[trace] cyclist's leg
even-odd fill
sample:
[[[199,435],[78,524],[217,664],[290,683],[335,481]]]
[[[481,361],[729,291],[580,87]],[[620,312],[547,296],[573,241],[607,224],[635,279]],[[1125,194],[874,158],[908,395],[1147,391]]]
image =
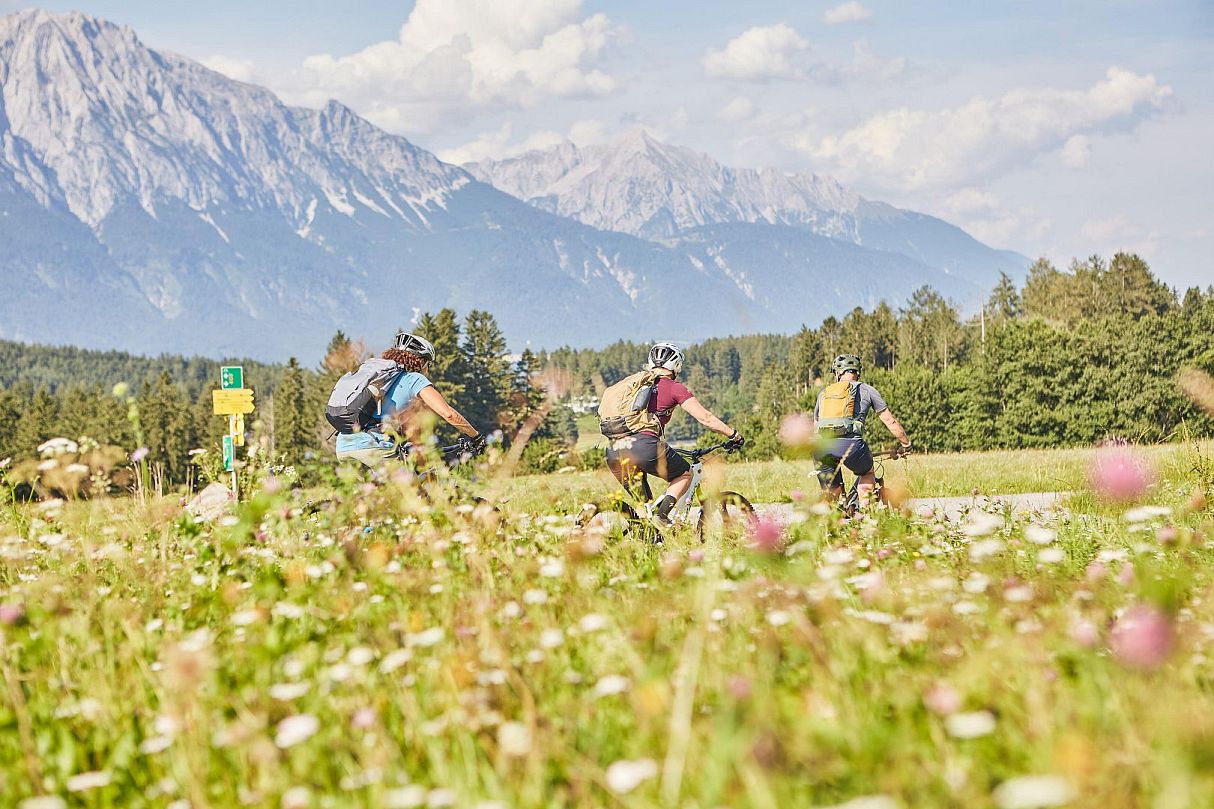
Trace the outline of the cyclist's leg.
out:
[[[337,459],[342,460],[356,460],[373,469],[378,468],[387,462],[397,457],[396,448],[388,449],[374,447],[337,453]]]
[[[686,459],[677,453],[663,441],[656,437],[649,437],[653,439],[652,446],[652,452],[655,475],[668,482],[668,486],[665,495],[677,501],[687,492],[691,484],[692,474],[690,466]]]
[[[842,472],[839,455],[834,451],[834,441],[829,445],[814,452],[814,459],[817,465],[816,474],[820,487],[830,501],[834,501],[841,497],[844,491]]]
[[[653,492],[647,475],[642,472],[638,472],[639,486],[639,492],[643,502],[650,502],[653,498]]]
[[[871,451],[866,442],[861,438],[848,439],[851,444],[848,451],[842,460],[849,470],[857,475],[857,493],[858,507],[864,509],[869,503],[876,485],[875,464]]]
[[[634,450],[633,439],[630,437],[611,442],[606,454],[606,461],[609,469],[625,491],[633,498],[643,497],[646,501],[649,490],[648,483],[643,472],[637,465]]]

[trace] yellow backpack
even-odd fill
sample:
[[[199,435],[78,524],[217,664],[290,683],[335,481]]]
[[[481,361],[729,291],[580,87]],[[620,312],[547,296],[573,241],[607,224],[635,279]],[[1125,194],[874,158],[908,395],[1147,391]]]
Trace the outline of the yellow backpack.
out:
[[[820,394],[818,408],[817,429],[821,433],[847,436],[860,434],[863,428],[863,421],[855,417],[859,407],[859,398],[860,382],[840,381],[827,386]]]
[[[649,399],[655,394],[658,376],[650,369],[633,374],[607,388],[602,395],[598,411],[601,433],[609,439],[619,439],[648,429],[660,435],[662,426],[656,414],[648,410]]]

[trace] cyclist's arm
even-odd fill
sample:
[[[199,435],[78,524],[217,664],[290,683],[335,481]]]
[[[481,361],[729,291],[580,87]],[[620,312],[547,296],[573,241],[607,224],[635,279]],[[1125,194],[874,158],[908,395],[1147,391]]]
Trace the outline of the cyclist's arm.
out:
[[[681,403],[684,410],[706,428],[726,437],[731,437],[735,431],[703,406],[694,396]]]
[[[909,446],[911,442],[907,433],[890,409],[887,408],[879,413],[880,418],[890,431],[899,441],[904,447]]]
[[[476,437],[479,433],[456,409],[449,404],[433,385],[428,385],[417,394],[424,404],[437,415],[442,418],[461,433],[469,437]]]

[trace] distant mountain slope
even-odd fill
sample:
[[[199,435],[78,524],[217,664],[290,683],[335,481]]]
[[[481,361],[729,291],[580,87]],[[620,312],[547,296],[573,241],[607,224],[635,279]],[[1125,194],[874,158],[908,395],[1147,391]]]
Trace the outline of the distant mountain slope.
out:
[[[638,128],[611,143],[581,148],[569,143],[506,160],[475,163],[466,167],[476,177],[543,209],[574,218],[596,228],[626,232],[645,238],[669,238],[686,229],[729,222],[756,222],[805,226],[818,234],[855,240],[854,210],[860,198],[831,179],[810,174],[793,175],[773,170],[740,170],[728,168],[690,149],[663,144]]]
[[[568,216],[598,228],[625,232],[649,239],[670,239],[689,229],[724,223],[776,224],[804,228],[817,234],[903,254],[948,273],[957,274],[982,287],[993,285],[1001,270],[1018,277],[1028,267],[1028,259],[1013,252],[990,249],[956,227],[934,217],[866,200],[829,177],[808,173],[795,174],[769,169],[737,169],[724,166],[707,156],[683,147],[661,143],[642,130],[635,130],[610,143],[581,148],[569,143],[503,160],[476,162],[465,167],[475,176],[542,209]]]
[[[858,294],[903,298],[907,289],[930,282],[946,294],[974,301],[984,283],[959,270],[947,274],[897,253],[854,245],[856,199],[829,180],[785,180],[774,174],[717,177],[738,192],[668,211],[674,225],[660,227],[662,205],[653,208],[650,239],[628,232],[629,212],[608,182],[599,201],[614,218],[610,230],[565,216],[560,205],[529,205],[399,137],[380,130],[335,101],[318,111],[288,107],[263,88],[236,82],[182,57],[147,49],[130,30],[84,15],[26,11],[0,18],[0,282],[0,338],[158,353],[163,351],[315,360],[336,328],[379,345],[422,310],[486,308],[496,315],[513,345],[600,345],[622,336],[673,335],[693,339],[756,328],[787,330],[855,306]],[[755,228],[721,228],[733,217],[773,222],[848,239],[852,251]],[[613,173],[653,163],[655,145],[644,138],[612,160]],[[711,172],[713,168],[693,155],[670,155],[667,170]],[[588,199],[578,219],[590,219],[596,200]],[[775,205],[798,193],[802,202]],[[886,227],[895,243],[903,234]]]

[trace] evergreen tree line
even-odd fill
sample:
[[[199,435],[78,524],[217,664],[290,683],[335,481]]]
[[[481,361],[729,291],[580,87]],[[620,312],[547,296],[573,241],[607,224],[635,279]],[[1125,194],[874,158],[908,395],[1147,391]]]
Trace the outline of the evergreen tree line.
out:
[[[162,372],[167,371],[171,379],[194,397],[216,386],[221,365],[243,365],[247,378],[257,381],[260,392],[270,393],[283,369],[283,364],[265,363],[245,358],[215,359],[164,354],[157,357],[148,357],[117,351],[101,351],[68,346],[52,346],[0,340],[0,388],[7,389],[21,383],[28,383],[35,388],[44,387],[52,392],[75,387],[88,388],[99,385],[108,389],[118,381],[124,381],[135,389],[145,383],[156,384]]]
[[[1198,435],[1211,435],[1214,425],[1178,389],[1174,376],[1185,365],[1214,373],[1214,289],[1190,288],[1182,297],[1153,276],[1145,260],[1121,252],[1108,261],[1096,256],[1061,270],[1042,258],[1033,265],[1021,289],[1005,274],[979,313],[964,319],[955,306],[927,286],[918,290],[898,309],[885,302],[868,311],[857,307],[840,319],[830,316],[815,328],[804,326],[793,336],[763,335],[708,340],[688,348],[683,380],[704,403],[747,435],[750,457],[771,457],[779,453],[778,422],[789,413],[812,411],[819,389],[830,380],[830,363],[838,354],[853,353],[863,358],[866,381],[878,387],[919,446],[932,452],[1086,444],[1114,436],[1147,442],[1168,441],[1183,422]],[[642,367],[648,343],[619,342],[602,350],[561,349],[542,356],[540,360],[565,375],[574,394],[590,394]],[[670,437],[687,439],[699,436],[699,424],[677,416],[670,426]],[[870,425],[870,439],[890,441],[882,425]]]
[[[0,346],[1,370],[17,379],[0,389],[0,457],[18,461],[35,457],[39,445],[52,437],[87,438],[133,451],[141,442],[165,484],[177,485],[196,478],[190,465],[192,449],[208,449],[215,454],[228,426],[225,418],[212,413],[211,390],[218,387],[220,361],[168,356],[145,358],[113,352],[93,352],[6,343]],[[473,309],[462,322],[453,310],[424,315],[413,329],[435,343],[437,358],[429,372],[437,388],[479,428],[513,436],[530,416],[537,417],[536,443],[562,447],[576,439],[576,425],[568,408],[548,402],[545,392],[535,383],[536,357],[530,350],[515,358],[508,355],[505,339],[491,313]],[[372,354],[361,340],[352,340],[339,331],[330,342],[324,360],[315,368],[305,368],[293,357],[284,365],[245,362],[245,384],[255,390],[258,410],[246,420],[250,433],[265,438],[273,461],[294,465],[333,459],[333,432],[323,417],[324,405],[337,379]],[[113,393],[113,386],[130,378],[144,380],[131,388],[135,408]]]
[[[944,451],[1086,444],[1114,435],[1147,442],[1168,440],[1184,422],[1198,435],[1214,434],[1214,423],[1192,406],[1174,382],[1178,369],[1188,366],[1214,373],[1214,289],[1190,289],[1182,296],[1158,281],[1139,257],[1121,253],[1106,261],[1096,256],[1061,270],[1042,259],[1033,265],[1022,288],[1004,276],[979,314],[962,319],[957,307],[926,286],[899,307],[884,303],[787,334],[713,338],[688,347],[683,379],[703,402],[747,435],[749,457],[778,455],[777,426],[786,414],[811,410],[835,355],[855,352],[866,363],[865,379],[878,387],[922,449]],[[0,348],[0,458],[33,458],[40,443],[52,437],[89,438],[133,450],[139,443],[128,403],[110,392],[116,382],[131,382],[144,444],[169,485],[190,480],[190,450],[217,447],[227,423],[211,412],[210,390],[217,386],[220,361],[166,356],[157,358],[2,342]],[[433,341],[438,356],[429,373],[437,388],[479,428],[499,428],[508,442],[530,418],[536,428],[523,454],[523,470],[547,472],[569,463],[578,428],[570,405],[592,406],[597,391],[642,367],[649,343],[625,340],[599,350],[564,349],[511,356],[493,315],[474,309],[462,319],[451,308],[423,315],[412,330]],[[267,439],[273,457],[291,465],[332,461],[332,431],[323,418],[324,404],[337,379],[373,352],[338,331],[317,367],[245,362],[246,384],[257,391],[258,410],[248,421],[251,431]],[[672,439],[696,440],[701,430],[691,419],[677,416],[669,428]],[[877,442],[887,440],[880,425],[872,427]]]

